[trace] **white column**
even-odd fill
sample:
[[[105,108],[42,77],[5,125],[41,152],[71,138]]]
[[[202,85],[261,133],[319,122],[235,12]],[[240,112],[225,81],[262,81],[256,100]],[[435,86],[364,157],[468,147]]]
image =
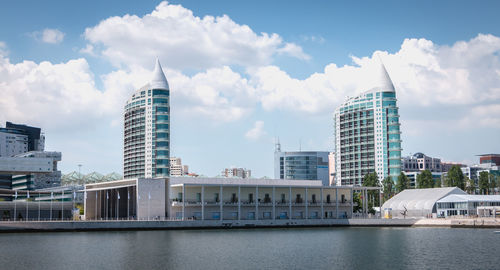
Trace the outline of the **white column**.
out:
[[[242,219],[241,218],[241,187],[242,186],[238,185],[238,220]]]
[[[338,188],[335,189],[336,201],[336,219],[340,218],[339,217],[338,212],[338,202],[339,204],[338,199]]]
[[[256,186],[256,190],[255,203],[255,220],[258,220],[259,218],[258,206],[259,202],[259,191],[258,186]]]
[[[64,190],[62,191],[61,206],[61,220],[64,220]]]
[[[351,186],[351,217],[352,219],[353,211],[353,192],[354,194],[353,189]]]
[[[185,220],[185,207],[186,199],[185,188],[185,184],[183,184],[182,187],[182,204],[183,202],[182,207],[182,220]]]
[[[305,191],[305,219],[308,219],[308,190],[306,186]]]
[[[202,204],[201,210],[202,220],[204,220],[205,212],[204,214],[205,206],[204,193],[205,193],[204,189],[204,185],[202,185],[201,188],[201,206]]]
[[[219,198],[220,208],[220,219],[222,222],[223,218],[223,187],[221,183],[220,188]]]
[[[321,209],[320,218],[323,219],[324,217],[324,207],[323,196],[323,192],[324,190],[322,186],[320,189],[320,204],[321,208],[319,209]]]
[[[289,218],[291,221],[292,217],[292,202],[291,198],[292,194],[291,189],[291,185],[289,188]]]
[[[274,221],[276,217],[275,208],[276,201],[275,196],[275,186],[273,186],[272,189],[272,216],[273,214],[272,218]]]

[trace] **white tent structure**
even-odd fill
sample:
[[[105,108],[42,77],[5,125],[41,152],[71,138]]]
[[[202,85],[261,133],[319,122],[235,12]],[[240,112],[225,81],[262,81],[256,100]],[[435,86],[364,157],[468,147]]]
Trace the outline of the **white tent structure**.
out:
[[[445,188],[410,189],[406,189],[384,203],[382,209],[390,212],[393,218],[415,218],[428,217],[435,213],[436,213],[436,202],[441,199],[451,194],[467,194],[457,187],[447,187]]]

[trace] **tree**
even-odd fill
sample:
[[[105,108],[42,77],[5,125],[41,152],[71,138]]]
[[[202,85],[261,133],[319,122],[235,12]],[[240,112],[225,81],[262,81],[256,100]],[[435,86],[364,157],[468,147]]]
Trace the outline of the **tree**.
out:
[[[479,174],[479,182],[478,180],[480,194],[488,194],[489,192],[490,185],[489,182],[489,173],[486,171],[481,171]]]
[[[470,177],[465,176],[466,188],[467,193],[471,194],[475,194],[476,187],[475,184],[474,180],[469,178]]]
[[[495,189],[498,185],[497,177],[491,173],[489,173],[490,185],[489,184],[490,190],[490,194],[495,194]]]
[[[410,188],[410,182],[407,176],[406,176],[402,171],[398,177],[398,178],[396,186],[396,190],[398,193],[406,189]]]
[[[433,188],[434,186],[434,181],[432,175],[432,174],[429,170],[425,170],[418,174],[416,181],[417,181],[417,187],[420,188]]]
[[[465,189],[465,180],[462,171],[458,165],[453,165],[448,172],[445,181],[446,186],[451,187],[457,187],[463,190]]]
[[[356,213],[360,212],[362,208],[360,196],[360,193],[356,192],[354,192],[353,195],[353,212]]]
[[[394,183],[391,177],[387,177],[383,180],[382,185],[383,185],[384,201],[388,200],[389,199],[393,196],[394,188]]]
[[[379,205],[379,198],[377,190],[368,190],[367,192],[368,196],[367,201],[368,203],[367,208],[369,213],[375,213],[375,210],[373,209],[373,205]],[[366,174],[364,177],[363,182],[363,186],[368,187],[380,187],[380,182],[379,184],[378,176],[376,172],[372,172],[374,173]]]

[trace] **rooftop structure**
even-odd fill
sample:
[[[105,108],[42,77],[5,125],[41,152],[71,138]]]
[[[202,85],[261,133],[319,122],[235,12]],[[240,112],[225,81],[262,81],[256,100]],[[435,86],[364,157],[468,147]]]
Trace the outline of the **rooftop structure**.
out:
[[[66,186],[81,185],[95,183],[108,182],[123,179],[121,175],[115,172],[104,175],[98,172],[93,172],[86,174],[82,174],[78,172],[74,171],[69,173],[62,175],[61,181],[61,185]]]
[[[483,155],[478,155],[480,158],[480,164],[489,164],[493,165],[500,166],[500,154],[481,154]]]
[[[147,84],[135,92],[125,105],[124,120],[124,178],[139,178],[165,177],[169,176],[170,125],[169,86],[162,69],[159,61],[157,58],[151,81]]]

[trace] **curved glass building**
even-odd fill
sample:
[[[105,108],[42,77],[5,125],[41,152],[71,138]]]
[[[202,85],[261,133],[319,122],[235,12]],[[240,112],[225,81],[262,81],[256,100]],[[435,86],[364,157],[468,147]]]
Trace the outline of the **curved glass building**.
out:
[[[158,59],[157,59],[152,78],[150,82],[135,92],[125,105],[124,116],[124,178],[145,178],[164,177],[169,176],[169,157],[170,143],[169,145],[170,125],[169,86]]]
[[[377,172],[380,182],[389,175],[395,183],[401,171],[401,133],[395,88],[385,68],[382,63],[379,78],[372,89],[358,96],[349,98],[335,110],[335,116],[336,174],[337,178],[337,185],[362,185],[363,178],[367,173]]]

